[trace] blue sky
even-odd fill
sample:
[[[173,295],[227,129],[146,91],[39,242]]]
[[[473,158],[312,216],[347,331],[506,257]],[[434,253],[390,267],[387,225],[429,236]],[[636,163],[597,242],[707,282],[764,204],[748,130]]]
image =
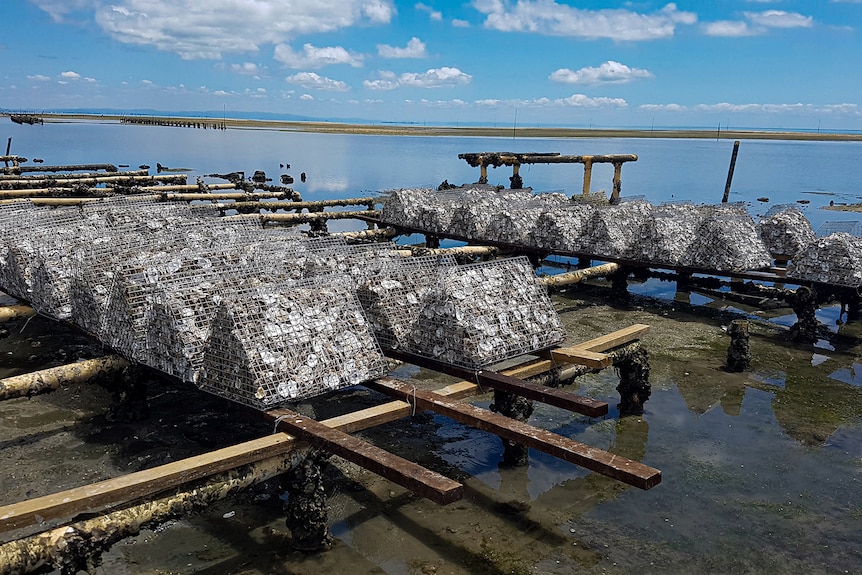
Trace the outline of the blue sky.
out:
[[[0,109],[48,110],[86,108],[267,112],[326,118],[359,118],[371,121],[439,123],[482,122],[502,126],[551,124],[600,127],[665,126],[751,127],[781,129],[862,130],[862,0],[681,0],[673,3],[645,1],[486,0],[441,1],[352,0],[3,0],[0,24]]]

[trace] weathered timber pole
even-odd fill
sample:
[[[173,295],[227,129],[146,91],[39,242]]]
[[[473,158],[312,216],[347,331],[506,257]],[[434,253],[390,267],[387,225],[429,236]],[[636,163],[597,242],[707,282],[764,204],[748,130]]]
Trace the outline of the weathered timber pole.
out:
[[[325,221],[339,219],[351,219],[374,218],[379,217],[380,212],[376,210],[367,210],[363,211],[320,212],[312,213],[288,214],[271,214],[256,216],[253,217],[260,217],[264,224],[271,223],[298,224]]]
[[[32,166],[22,166],[18,168],[18,172],[22,173],[29,172],[63,172],[86,171],[96,171],[103,170],[107,172],[118,172],[117,166],[110,164],[80,164],[80,165]]]
[[[0,400],[39,394],[55,390],[64,385],[86,382],[95,376],[118,371],[129,365],[128,361],[117,355],[111,355],[92,359],[11,377],[0,380]]]
[[[389,227],[384,228],[357,231],[335,232],[327,235],[343,237],[348,240],[374,240],[392,238],[400,235],[396,229]]]
[[[734,143],[729,168],[726,183],[722,200],[722,203],[727,203],[728,201],[737,158],[740,141],[737,139]]]
[[[370,211],[374,208],[376,201],[374,198],[351,198],[347,199],[340,199],[316,201],[265,202],[255,201],[249,201],[226,203],[220,203],[215,206],[222,211],[234,209],[241,213],[250,213],[262,209],[303,210],[301,209],[317,210],[327,207],[338,207],[360,205],[366,205]]]
[[[264,482],[297,466],[306,456],[308,447],[301,447],[287,453],[260,460],[220,474],[178,493],[174,493],[109,513],[105,515],[0,545],[0,575],[18,575],[35,572],[44,572],[46,567],[52,567],[66,573],[75,573],[81,570],[94,572],[100,554],[122,539],[136,535],[143,529],[206,508],[215,502],[258,483]]]
[[[618,204],[620,200],[621,190],[621,172],[623,163],[619,161],[612,162],[614,166],[613,185],[613,190],[610,198],[609,203],[613,205]]]
[[[459,246],[447,248],[430,248],[422,246],[409,246],[408,249],[402,249],[398,250],[399,255],[405,257],[435,255],[450,255],[456,257],[471,259],[478,257],[489,257],[497,255],[500,251],[499,248],[491,246]]]
[[[6,306],[0,307],[0,323],[3,323],[19,319],[31,317],[37,313],[32,307],[25,305],[15,305],[11,306]]]
[[[600,265],[559,274],[539,278],[539,281],[549,288],[557,288],[578,283],[585,280],[596,277],[604,277],[614,274],[620,270],[620,265],[616,263],[606,263]]]
[[[137,176],[145,176],[149,175],[148,170],[132,170],[120,172],[115,169],[114,172],[92,172],[44,175],[33,175],[25,176],[17,174],[7,175],[0,176],[0,182],[10,182],[21,181],[25,182],[40,181],[82,180]]]
[[[584,170],[582,193],[583,197],[588,197],[590,193],[591,186],[592,168],[592,158],[589,156],[584,156],[583,160]]]

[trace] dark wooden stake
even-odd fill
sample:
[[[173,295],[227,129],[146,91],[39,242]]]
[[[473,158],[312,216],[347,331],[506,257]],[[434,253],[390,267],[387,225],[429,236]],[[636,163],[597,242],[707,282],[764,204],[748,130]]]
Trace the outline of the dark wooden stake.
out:
[[[732,181],[735,168],[735,164],[737,158],[740,141],[736,140],[734,144],[725,187],[722,203],[727,203],[728,201]]]

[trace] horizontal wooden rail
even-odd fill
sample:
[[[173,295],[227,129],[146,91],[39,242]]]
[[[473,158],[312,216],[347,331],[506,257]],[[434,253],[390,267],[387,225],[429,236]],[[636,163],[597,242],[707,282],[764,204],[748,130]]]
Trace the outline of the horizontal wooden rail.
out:
[[[639,462],[624,458],[553,433],[472,405],[442,398],[434,393],[392,378],[386,377],[364,384],[372,389],[407,402],[421,410],[430,410],[464,424],[499,436],[628,484],[643,489],[650,489],[661,482],[661,471]]]

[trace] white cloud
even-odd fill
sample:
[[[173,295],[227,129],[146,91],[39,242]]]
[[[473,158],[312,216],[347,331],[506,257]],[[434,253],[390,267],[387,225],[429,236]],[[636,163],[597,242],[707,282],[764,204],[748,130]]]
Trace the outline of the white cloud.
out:
[[[329,91],[335,91],[342,92],[349,91],[349,86],[344,82],[321,76],[313,72],[301,72],[285,78],[287,82],[296,84],[306,89],[311,89]]]
[[[660,10],[649,14],[620,9],[586,10],[560,4],[553,0],[519,0],[513,5],[510,0],[474,0],[472,4],[475,9],[486,16],[484,27],[507,32],[524,32],[591,39],[606,38],[621,41],[637,41],[673,37],[677,25],[690,25],[696,23],[697,17],[694,13],[679,11],[675,3],[670,3]]]
[[[395,47],[383,44],[378,44],[377,47],[379,56],[386,58],[422,58],[426,56],[426,46],[418,37],[413,37],[404,48]]]
[[[28,74],[27,79],[35,81],[49,81],[50,79],[49,77],[44,75],[37,74],[35,75],[29,75]]]
[[[761,12],[745,12],[744,17],[754,24],[770,28],[787,28],[812,27],[814,18],[797,13],[778,10],[769,10]]]
[[[151,46],[164,51],[176,53],[185,59],[219,59],[225,54],[258,52],[262,46],[286,43],[302,35],[326,33],[361,25],[390,23],[395,11],[393,0],[293,0],[289,2],[282,0],[210,0],[203,2],[196,0],[115,0],[109,3],[98,0],[74,0],[77,5],[89,4],[94,11],[97,24],[117,41],[131,44]],[[60,8],[65,0],[35,0],[46,12],[62,14],[64,9]]]
[[[279,44],[275,47],[274,59],[289,68],[295,69],[306,68],[319,68],[330,65],[343,64],[348,64],[353,67],[362,67],[364,59],[363,55],[351,52],[340,46],[318,47],[305,43],[301,53],[294,51],[288,44]]]
[[[429,14],[429,18],[433,21],[442,21],[442,13],[423,3],[419,2],[414,6],[416,10],[421,11],[427,12]]]
[[[463,72],[457,68],[451,67],[434,68],[422,73],[404,73],[397,77],[391,72],[380,72],[380,80],[365,81],[363,85],[368,89],[375,90],[391,90],[402,87],[433,88],[451,87],[468,84],[472,81],[472,76]]]
[[[470,23],[468,21],[460,19],[453,19],[451,23],[453,27],[460,28],[468,28],[470,27]]]
[[[703,24],[704,33],[711,36],[735,37],[761,35],[765,34],[772,28],[805,28],[813,26],[814,20],[811,16],[807,16],[797,13],[778,10],[768,10],[759,12],[743,12],[745,20],[731,21],[727,20],[708,23]]]
[[[585,67],[575,71],[565,68],[556,70],[549,77],[552,81],[569,84],[584,84],[588,85],[609,84],[621,84],[644,78],[652,78],[653,74],[644,69],[633,68],[615,61],[606,61],[598,67]]]
[[[256,63],[250,62],[245,62],[241,64],[234,63],[230,65],[230,70],[236,73],[244,75],[255,76],[259,75],[260,71],[260,67]]]
[[[76,80],[80,79],[81,75],[73,71],[65,71],[60,74],[60,77],[65,79],[68,80]]]
[[[574,107],[601,108],[607,107],[624,108],[628,105],[624,99],[618,98],[609,98],[603,97],[595,98],[591,98],[583,94],[575,94],[561,100],[555,100],[556,103],[561,103],[567,106]]]
[[[746,22],[742,21],[725,21],[708,22],[703,25],[703,30],[706,35],[720,37],[740,37],[757,35],[765,32],[765,30],[753,28]]]
[[[36,4],[39,8],[48,13],[54,22],[61,22],[65,21],[67,16],[81,10],[91,9],[93,6],[93,0],[31,0],[32,3]]]
[[[307,101],[313,101],[314,99],[314,97],[312,95],[305,93],[299,97],[300,100]]]

